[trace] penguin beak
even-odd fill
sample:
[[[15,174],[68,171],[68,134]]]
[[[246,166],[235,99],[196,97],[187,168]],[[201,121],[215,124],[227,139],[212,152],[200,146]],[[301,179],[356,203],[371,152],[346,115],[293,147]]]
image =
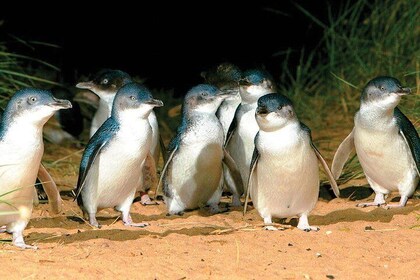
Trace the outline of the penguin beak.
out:
[[[150,99],[150,100],[143,102],[146,104],[150,105],[154,107],[162,107],[164,105],[162,101],[160,100],[154,99]]]
[[[217,95],[221,97],[222,97],[232,96],[237,94],[240,92],[236,89],[226,89],[221,91],[217,94]]]
[[[62,99],[58,99],[54,98],[54,101],[49,103],[48,105],[55,108],[62,109],[67,109],[72,108],[72,105],[70,101]]]
[[[399,89],[396,93],[396,94],[401,96],[402,95],[406,95],[411,94],[411,89],[409,88],[399,88]]]
[[[257,115],[264,117],[268,114],[269,114],[269,111],[264,107],[257,107],[256,112]]]
[[[90,81],[86,82],[81,82],[77,84],[76,83],[76,88],[83,89],[89,89],[89,90],[93,88],[94,86],[94,85],[93,81]]]
[[[239,85],[242,86],[249,86],[253,84],[251,83],[246,79],[240,79],[239,81]]]

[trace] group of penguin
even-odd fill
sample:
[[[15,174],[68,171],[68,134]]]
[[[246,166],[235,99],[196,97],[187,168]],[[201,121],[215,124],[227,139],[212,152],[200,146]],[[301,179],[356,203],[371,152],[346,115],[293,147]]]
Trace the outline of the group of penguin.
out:
[[[186,94],[183,102],[181,123],[166,150],[164,166],[157,187],[162,189],[164,199],[169,215],[182,215],[185,211],[209,206],[210,213],[218,213],[227,210],[218,208],[222,193],[226,189],[232,193],[232,206],[241,206],[241,196],[245,195],[244,214],[250,197],[268,230],[276,230],[271,218],[299,217],[298,228],[305,231],[319,230],[308,223],[308,215],[318,201],[319,187],[318,161],[326,172],[334,193],[338,198],[339,190],[336,182],[351,151],[355,149],[369,184],[376,194],[374,202],[358,204],[363,207],[368,206],[403,207],[418,185],[420,160],[420,140],[415,128],[397,106],[402,96],[411,93],[410,89],[402,87],[398,79],[383,76],[372,79],[362,90],[360,110],[355,114],[353,130],[340,145],[334,157],[331,171],[312,141],[310,129],[298,119],[291,100],[276,91],[274,79],[265,70],[250,70],[242,72],[235,65],[224,63],[203,74],[206,83],[195,86]],[[153,109],[163,106],[163,102],[154,98],[148,88],[133,81],[127,73],[117,70],[106,70],[98,73],[92,81],[78,83],[76,87],[90,90],[100,98],[98,109],[92,121],[89,141],[82,156],[75,195],[78,204],[91,225],[100,227],[95,215],[99,210],[112,207],[121,212],[124,226],[145,227],[148,223],[133,223],[129,210],[136,195],[140,191],[141,204],[154,204],[147,191],[157,183],[156,163],[165,151],[161,149],[158,122]],[[13,233],[13,245],[23,248],[37,248],[24,243],[23,232],[30,219],[33,206],[38,200],[34,184],[37,179],[41,182],[55,213],[61,210],[61,197],[53,180],[41,163],[43,152],[43,126],[58,110],[72,108],[70,101],[58,99],[46,90],[28,88],[17,91],[7,104],[0,123],[0,232]],[[387,204],[384,196],[393,191],[399,191],[401,198],[399,204]]]

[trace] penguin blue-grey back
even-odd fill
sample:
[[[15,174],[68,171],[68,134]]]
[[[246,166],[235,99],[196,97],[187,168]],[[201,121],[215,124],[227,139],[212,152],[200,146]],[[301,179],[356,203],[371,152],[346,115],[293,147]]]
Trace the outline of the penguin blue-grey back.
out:
[[[0,124],[0,174],[0,194],[2,194],[2,200],[7,203],[0,203],[0,212],[5,213],[0,216],[0,231],[6,231],[13,234],[13,245],[23,248],[37,248],[25,244],[23,237],[23,232],[31,216],[33,204],[36,194],[34,184],[39,170],[44,149],[42,135],[43,126],[48,120],[57,110],[71,108],[71,103],[66,100],[55,99],[49,91],[28,88],[19,91],[14,94],[8,103],[2,117]],[[60,204],[58,189],[49,191],[46,190],[47,194],[54,192],[56,196],[53,200]]]
[[[99,227],[96,217],[97,210],[113,207],[122,212],[123,223],[127,226],[137,226],[142,227],[148,225],[144,223],[133,223],[129,212],[138,186],[142,184],[142,170],[150,150],[152,138],[152,130],[148,118],[153,108],[163,106],[162,101],[154,99],[147,87],[134,83],[129,83],[122,87],[116,95],[111,113],[111,117],[107,119],[90,140],[83,154],[79,171],[79,175],[76,192],[77,201],[85,216],[88,216],[90,225]]]
[[[355,114],[353,130],[340,145],[334,157],[332,169],[335,178],[339,177],[345,163],[354,147],[368,182],[375,193],[374,202],[357,204],[361,207],[383,205],[388,208],[405,206],[409,197],[413,194],[419,182],[420,150],[420,140],[417,132],[413,125],[397,106],[402,96],[410,94],[411,89],[402,87],[400,81],[392,77],[380,76],[369,81],[361,93],[361,103],[359,111]],[[400,202],[396,204],[387,204],[384,197],[393,191],[398,191],[401,196]]]
[[[330,179],[331,184],[336,195],[339,196],[339,190],[325,161],[312,142],[311,135],[309,128],[299,121],[293,108],[292,102],[285,96],[278,94],[269,94],[259,98],[255,113],[255,117],[259,127],[259,131],[255,138],[255,146],[250,167],[250,173],[244,210],[247,206],[248,195],[250,194],[254,205],[263,219],[267,230],[277,230],[272,225],[272,218],[287,218],[295,216],[299,217],[298,228],[307,231],[319,229],[308,225],[308,213],[315,207],[319,191],[319,181],[318,160],[320,161]]]

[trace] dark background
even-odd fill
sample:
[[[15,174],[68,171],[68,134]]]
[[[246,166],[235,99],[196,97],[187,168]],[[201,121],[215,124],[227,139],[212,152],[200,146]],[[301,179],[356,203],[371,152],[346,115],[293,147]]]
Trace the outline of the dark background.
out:
[[[339,6],[339,1],[286,1],[254,1],[250,3],[238,3],[222,4],[211,1],[205,2],[197,1],[180,5],[161,3],[151,4],[137,3],[138,8],[131,2],[117,1],[92,4],[72,2],[68,3],[51,3],[47,7],[39,7],[39,3],[19,3],[12,7],[4,7],[0,12],[0,20],[4,21],[0,29],[0,39],[8,41],[9,50],[34,56],[57,65],[62,69],[61,81],[72,85],[79,80],[81,75],[89,75],[102,68],[113,68],[123,70],[146,79],[146,85],[155,88],[174,88],[177,95],[181,95],[192,86],[201,82],[200,72],[219,63],[227,61],[234,63],[244,69],[264,66],[276,77],[279,73],[284,56],[274,54],[292,48],[295,52],[290,63],[291,68],[296,67],[299,52],[303,47],[309,51],[317,45],[323,30],[296,8],[296,2],[326,22],[327,5],[332,5],[333,10]],[[31,44],[30,46],[17,42],[15,37],[28,41],[38,41],[60,45],[59,49]]]

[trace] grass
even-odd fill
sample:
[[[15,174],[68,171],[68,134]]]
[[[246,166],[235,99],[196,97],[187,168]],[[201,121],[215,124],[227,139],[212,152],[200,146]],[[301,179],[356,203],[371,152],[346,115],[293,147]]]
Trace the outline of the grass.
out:
[[[0,42],[0,92],[1,90],[0,99],[0,107],[4,108],[10,97],[18,90],[25,87],[42,87],[46,85],[59,85],[58,83],[41,77],[28,69],[33,67],[28,67],[29,64],[34,67],[40,69],[46,69],[50,71],[60,71],[60,69],[49,63],[40,59],[14,53],[8,50],[7,46],[4,42]]]

